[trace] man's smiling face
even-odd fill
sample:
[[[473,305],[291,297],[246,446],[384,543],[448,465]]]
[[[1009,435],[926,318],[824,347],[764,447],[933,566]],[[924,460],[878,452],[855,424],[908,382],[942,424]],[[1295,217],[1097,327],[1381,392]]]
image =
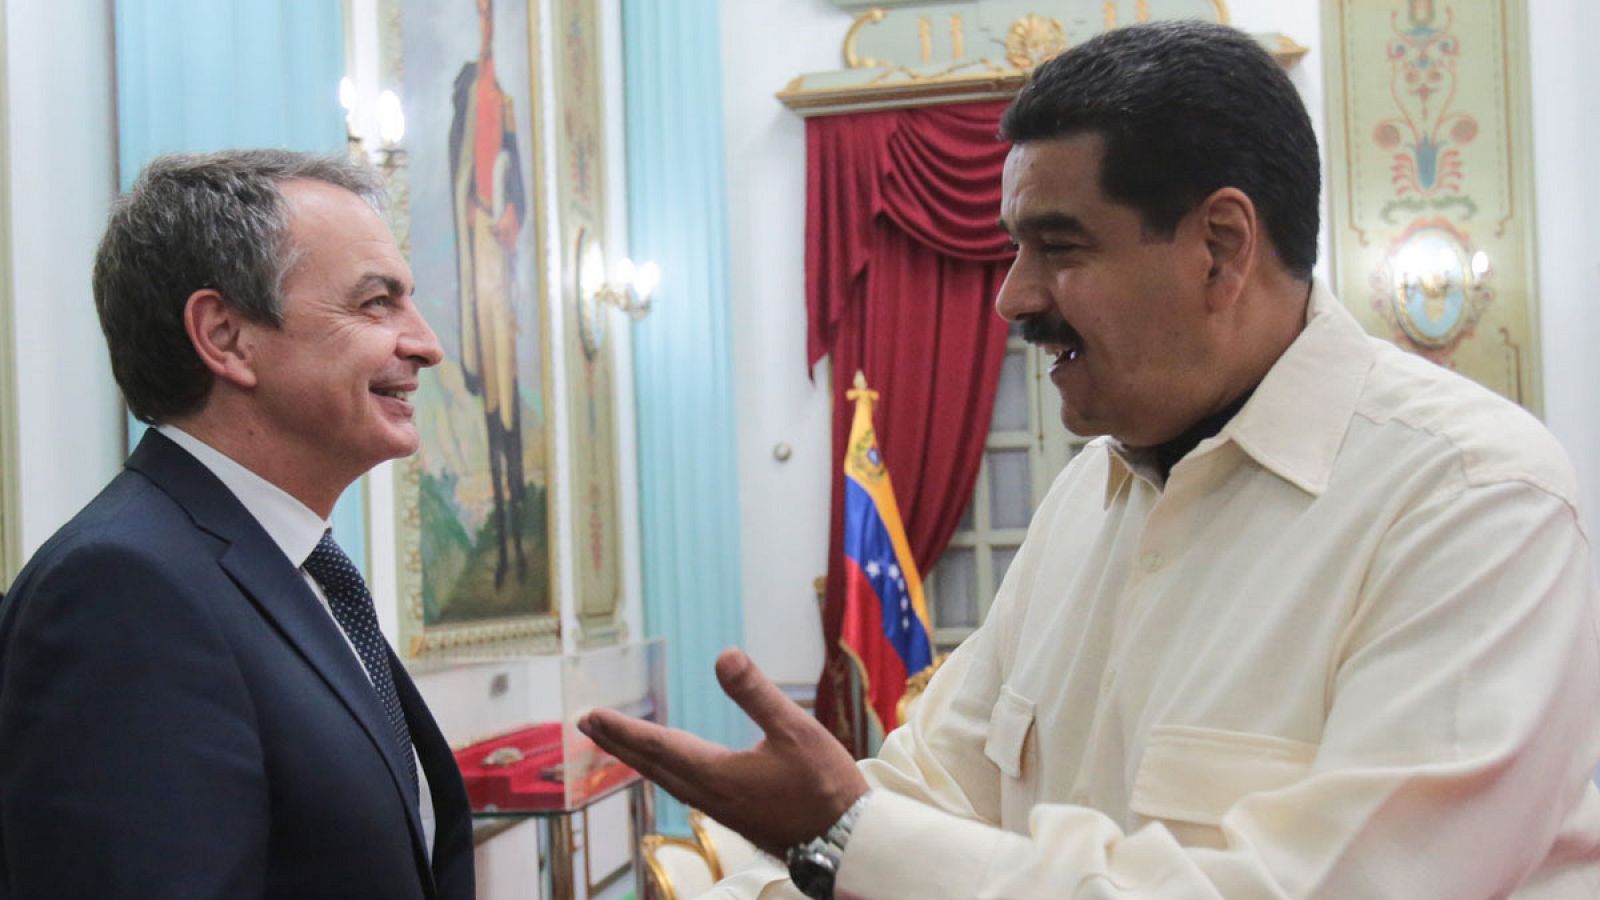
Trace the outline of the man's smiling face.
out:
[[[341,188],[315,181],[291,181],[282,186],[289,222],[289,240],[298,257],[282,283],[283,325],[248,324],[244,334],[255,360],[257,380],[251,396],[264,430],[258,439],[336,481],[347,483],[382,461],[414,453],[419,441],[411,399],[421,369],[439,363],[443,351],[413,302],[411,273],[386,224],[364,200]]]
[[[1150,233],[1138,209],[1109,200],[1102,194],[1100,172],[1104,141],[1097,133],[1078,133],[1065,137],[1019,143],[1012,148],[1004,169],[1001,224],[1016,244],[1017,256],[996,300],[1001,317],[1022,323],[1024,337],[1056,357],[1049,373],[1062,398],[1062,422],[1078,435],[1109,434],[1132,446],[1150,446],[1170,439],[1209,413],[1217,391],[1219,345],[1208,321],[1205,288],[1211,258],[1197,214],[1184,217],[1171,237]]]

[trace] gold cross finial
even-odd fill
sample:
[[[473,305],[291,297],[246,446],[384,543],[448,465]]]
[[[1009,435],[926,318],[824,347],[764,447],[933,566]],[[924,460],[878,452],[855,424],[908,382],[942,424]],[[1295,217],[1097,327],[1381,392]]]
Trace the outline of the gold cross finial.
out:
[[[853,387],[847,393],[847,399],[854,400],[863,397],[874,402],[878,396],[878,392],[869,390],[863,372],[859,369],[855,374],[853,381]]]

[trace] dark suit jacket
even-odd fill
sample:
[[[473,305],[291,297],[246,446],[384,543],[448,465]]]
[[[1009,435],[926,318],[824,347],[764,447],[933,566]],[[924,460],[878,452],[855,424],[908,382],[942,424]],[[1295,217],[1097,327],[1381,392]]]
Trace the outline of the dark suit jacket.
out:
[[[432,793],[438,826],[431,860],[425,852],[416,798],[374,690],[350,648],[297,570],[232,494],[197,460],[152,429],[110,485],[40,549],[19,576],[0,610],[0,899],[57,900],[72,898],[337,898],[341,900],[467,899],[474,895],[470,817],[464,788],[448,747],[403,667],[394,662],[395,683]]]

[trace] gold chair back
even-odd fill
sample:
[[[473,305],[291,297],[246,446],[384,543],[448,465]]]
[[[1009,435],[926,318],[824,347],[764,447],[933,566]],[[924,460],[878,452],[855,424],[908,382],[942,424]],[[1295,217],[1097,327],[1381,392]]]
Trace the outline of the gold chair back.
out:
[[[740,870],[760,856],[760,850],[736,832],[706,815],[698,809],[691,809],[688,814],[690,828],[711,866],[714,877],[719,881]]]
[[[661,900],[685,900],[699,896],[709,890],[716,882],[711,866],[697,842],[686,839],[656,834],[644,836],[641,842],[643,856],[652,889]]]
[[[896,725],[904,725],[908,720],[917,700],[919,700],[935,673],[949,657],[949,652],[939,655],[925,668],[907,678],[904,692],[896,706]]]

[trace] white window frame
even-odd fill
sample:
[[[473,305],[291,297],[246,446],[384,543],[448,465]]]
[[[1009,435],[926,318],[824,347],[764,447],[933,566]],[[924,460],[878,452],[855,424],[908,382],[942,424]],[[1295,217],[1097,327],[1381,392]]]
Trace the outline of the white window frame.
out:
[[[1006,354],[1022,353],[1025,361],[1025,383],[1029,421],[1026,430],[990,430],[985,443],[985,453],[965,519],[951,539],[945,555],[957,550],[972,550],[974,558],[974,605],[978,624],[986,617],[1000,581],[993,562],[993,551],[1019,548],[1026,533],[1026,527],[998,528],[991,526],[991,493],[989,451],[1027,449],[1031,482],[1031,507],[1023,518],[1028,520],[1059,472],[1087,441],[1070,433],[1060,424],[1060,396],[1048,377],[1052,357],[1021,339],[1015,326],[1007,338]],[[938,564],[923,578],[937,652],[948,651],[976,630],[968,625],[942,625],[938,620],[936,594]]]

